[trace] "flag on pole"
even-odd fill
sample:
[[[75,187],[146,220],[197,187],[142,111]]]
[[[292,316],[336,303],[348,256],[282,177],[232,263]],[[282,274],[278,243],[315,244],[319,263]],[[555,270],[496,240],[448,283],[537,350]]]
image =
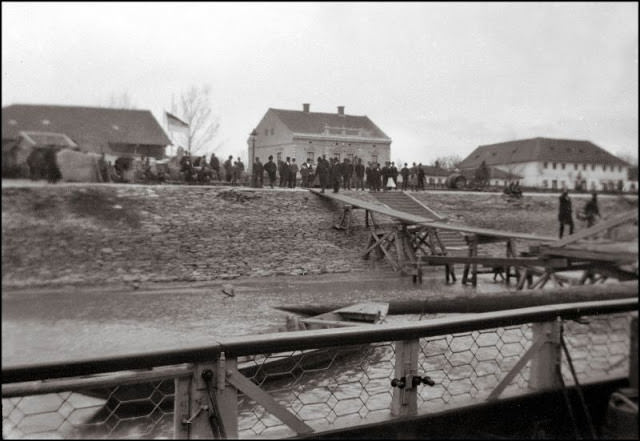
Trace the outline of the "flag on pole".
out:
[[[167,122],[168,130],[172,132],[177,132],[187,134],[189,133],[189,124],[183,121],[179,118],[170,113],[165,111]]]

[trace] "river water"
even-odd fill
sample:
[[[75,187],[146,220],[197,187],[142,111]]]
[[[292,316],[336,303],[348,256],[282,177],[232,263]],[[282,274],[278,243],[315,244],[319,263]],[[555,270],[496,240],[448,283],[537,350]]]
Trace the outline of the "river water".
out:
[[[34,289],[2,292],[2,366],[31,364],[121,355],[214,344],[217,338],[272,332],[285,325],[288,313],[274,308],[283,305],[300,305],[347,304],[367,301],[420,300],[433,296],[458,295],[463,293],[494,292],[504,290],[504,285],[491,282],[490,278],[482,277],[477,289],[458,284],[445,285],[443,271],[436,271],[425,277],[423,285],[414,285],[409,277],[382,271],[359,273],[235,280],[229,283],[203,283],[184,285],[125,287],[121,286],[73,287],[52,290]],[[389,409],[388,379],[393,366],[389,363],[381,372],[373,365],[364,370],[357,358],[333,364],[330,370],[316,372],[292,392],[300,396],[308,395],[310,400],[319,399],[326,390],[325,383],[336,383],[336,376],[344,377],[334,395],[347,397],[361,389],[360,382],[352,379],[358,374],[377,382],[368,386],[382,393],[368,401],[368,405],[381,409]],[[241,435],[250,438],[261,433],[254,430],[268,420],[267,416],[256,416],[248,402],[239,402]],[[131,427],[122,426],[109,437],[130,437],[145,427],[131,420]],[[172,422],[169,417],[154,429],[152,437],[171,438]],[[87,406],[86,411],[96,412],[103,403],[74,393],[71,398]],[[291,395],[291,387],[274,383],[267,388],[276,399]],[[362,409],[346,400],[341,411],[344,418],[356,416]],[[388,316],[387,323],[418,320],[430,316]],[[370,360],[388,355],[389,347],[382,347],[365,358]],[[33,403],[22,402],[21,406],[41,406],[42,398],[33,397]],[[302,410],[318,416],[323,414],[311,406]],[[51,420],[40,424],[56,426],[53,415]],[[60,395],[46,399],[64,400]],[[8,407],[10,403],[3,401],[3,407]],[[232,297],[222,291],[232,292]]]
[[[234,298],[224,294],[222,283],[165,286],[161,288],[141,286],[136,291],[130,287],[72,287],[56,291],[46,290],[2,291],[2,366],[70,360],[214,344],[217,338],[261,333],[275,330],[285,325],[287,313],[274,308],[279,305],[344,304],[368,301],[382,301],[417,299],[470,292],[504,290],[504,285],[485,280],[476,290],[459,284],[445,285],[443,272],[437,271],[421,285],[413,285],[410,277],[385,272],[357,273],[239,280],[230,282],[233,288]]]

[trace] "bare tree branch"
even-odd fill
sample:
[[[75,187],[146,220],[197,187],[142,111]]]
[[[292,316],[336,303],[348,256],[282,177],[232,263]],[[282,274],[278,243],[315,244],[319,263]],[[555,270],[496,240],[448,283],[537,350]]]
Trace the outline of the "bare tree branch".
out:
[[[204,147],[217,135],[220,125],[218,116],[213,115],[210,103],[210,87],[204,84],[200,89],[195,86],[191,86],[188,90],[182,93],[180,97],[180,107],[182,118],[189,126],[189,133],[187,137],[187,146],[191,154],[197,152]]]
[[[128,92],[126,91],[117,96],[114,92],[111,95],[107,107],[113,108],[124,109],[136,109],[136,105],[133,102]]]
[[[435,166],[446,169],[453,169],[457,168],[460,162],[462,162],[462,158],[456,154],[445,156],[441,156],[437,158],[434,161],[432,165]]]

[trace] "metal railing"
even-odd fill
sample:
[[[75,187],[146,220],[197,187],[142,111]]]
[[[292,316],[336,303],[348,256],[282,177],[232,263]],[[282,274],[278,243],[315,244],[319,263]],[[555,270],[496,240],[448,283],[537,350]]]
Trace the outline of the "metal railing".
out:
[[[312,331],[300,331],[224,339],[211,346],[42,365],[3,367],[3,437],[123,438],[280,437],[319,432],[438,411],[559,386],[561,382],[571,384],[628,376],[630,311],[637,310],[637,298],[547,306],[416,321],[409,324],[384,324]],[[569,351],[562,357],[562,343]],[[558,366],[562,379],[557,378]]]

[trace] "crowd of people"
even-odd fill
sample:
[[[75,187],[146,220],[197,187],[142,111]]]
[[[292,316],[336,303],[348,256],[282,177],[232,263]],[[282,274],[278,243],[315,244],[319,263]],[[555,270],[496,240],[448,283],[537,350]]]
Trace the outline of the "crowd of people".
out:
[[[269,156],[267,162],[263,164],[259,158],[255,158],[251,182],[253,187],[264,187],[264,174],[268,177],[268,185],[273,189],[276,185],[283,188],[295,188],[298,182],[298,172],[300,176],[300,185],[305,188],[319,186],[322,193],[327,189],[331,189],[337,193],[340,189],[349,190],[363,190],[378,191],[399,189],[406,190],[425,190],[425,174],[422,164],[413,163],[410,168],[406,162],[399,170],[394,161],[388,161],[382,166],[376,162],[369,162],[365,165],[361,158],[355,157],[351,160],[345,157],[341,163],[338,158],[333,157],[328,159],[325,154],[317,158],[315,164],[310,158],[298,165],[295,158],[288,157],[284,160],[279,160],[275,163],[273,156]]]

